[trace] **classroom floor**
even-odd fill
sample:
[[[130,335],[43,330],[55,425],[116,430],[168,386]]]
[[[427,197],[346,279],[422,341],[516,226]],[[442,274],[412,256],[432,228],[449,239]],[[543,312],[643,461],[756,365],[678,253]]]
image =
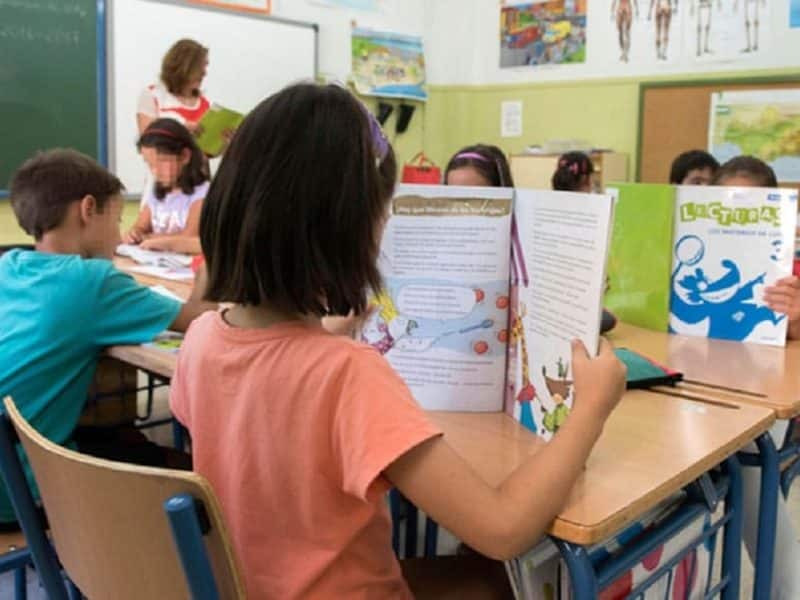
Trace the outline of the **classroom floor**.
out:
[[[791,518],[796,532],[800,532],[800,477],[794,481],[789,497],[788,506]],[[742,565],[741,598],[748,598],[753,584],[753,567],[746,550],[742,547]],[[28,600],[47,600],[46,594],[39,586],[38,578],[32,569],[28,569]],[[156,391],[153,418],[161,418],[169,415],[166,387]],[[169,446],[172,442],[172,432],[169,425],[147,430],[148,434],[154,442]],[[0,574],[0,598],[14,598],[13,573]]]

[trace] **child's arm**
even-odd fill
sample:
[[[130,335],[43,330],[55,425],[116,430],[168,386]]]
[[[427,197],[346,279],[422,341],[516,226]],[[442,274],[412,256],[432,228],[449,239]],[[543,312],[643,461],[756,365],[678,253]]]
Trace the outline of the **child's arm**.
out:
[[[151,236],[141,242],[140,246],[144,249],[153,250],[175,252],[185,254],[201,254],[202,252],[200,241],[198,236],[188,237],[181,235],[169,235],[165,236]]]
[[[146,235],[152,231],[152,218],[149,206],[144,206],[141,209],[134,224],[130,230],[123,235],[122,241],[127,244],[137,244],[143,241]]]
[[[573,371],[575,375],[575,403],[569,418],[550,442],[495,488],[485,483],[449,445],[446,438],[438,437],[426,441],[395,460],[384,472],[402,493],[439,523],[476,550],[490,557],[503,560],[519,555],[534,545],[563,506],[574,483],[581,472],[606,419],[623,394],[625,387],[625,367],[617,360],[609,343],[602,339],[599,357],[591,360],[580,342],[573,344]]]
[[[185,332],[194,319],[204,312],[211,310],[217,310],[218,306],[216,303],[208,302],[203,299],[207,284],[207,275],[205,263],[198,270],[195,279],[191,294],[170,326],[169,329],[180,332]]]
[[[764,291],[764,301],[771,310],[786,315],[788,319],[788,332],[787,334],[789,339],[800,339],[800,279],[794,276],[790,276],[778,280],[774,285],[767,287]]]

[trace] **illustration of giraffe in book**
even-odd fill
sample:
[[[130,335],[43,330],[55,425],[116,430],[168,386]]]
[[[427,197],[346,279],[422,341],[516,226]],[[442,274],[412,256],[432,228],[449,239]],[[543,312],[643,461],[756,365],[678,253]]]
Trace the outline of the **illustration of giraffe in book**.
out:
[[[530,283],[518,231],[516,220],[512,216],[511,231],[511,243],[512,247],[510,264],[511,276],[510,328],[509,341],[509,348],[514,348],[519,354],[521,377],[520,386],[515,398],[520,406],[520,422],[531,431],[538,434],[536,422],[533,415],[532,404],[536,397],[536,391],[530,379],[530,364],[524,329],[523,320],[526,314],[526,306],[518,300],[519,285],[523,285],[527,287]],[[516,368],[516,364],[512,364],[512,356],[509,352],[509,374]],[[516,372],[508,379],[512,385],[516,383]]]
[[[537,427],[533,415],[533,411],[531,405],[536,397],[536,390],[531,382],[530,375],[530,365],[523,323],[523,318],[527,309],[523,303],[519,303],[519,308],[514,317],[513,324],[511,328],[511,343],[519,348],[521,363],[521,385],[516,397],[517,402],[520,404],[520,423],[533,432],[537,432]]]
[[[566,402],[573,390],[573,380],[566,380],[569,373],[569,363],[565,363],[560,356],[557,362],[557,372],[558,378],[554,379],[547,376],[547,371],[546,366],[542,366],[542,374],[549,394],[554,406],[552,410],[547,410],[542,402],[541,406],[541,410],[543,414],[543,425],[546,432],[555,433],[565,422],[570,410]]]

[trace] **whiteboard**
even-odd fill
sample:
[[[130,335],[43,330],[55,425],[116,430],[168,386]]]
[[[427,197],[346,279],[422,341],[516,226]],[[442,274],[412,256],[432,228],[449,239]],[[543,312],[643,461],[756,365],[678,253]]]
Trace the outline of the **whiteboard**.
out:
[[[158,81],[162,58],[172,44],[180,38],[191,38],[209,48],[209,66],[202,90],[209,100],[243,113],[249,112],[263,99],[291,83],[315,78],[317,58],[317,25],[233,12],[227,10],[175,1],[135,0],[113,0],[108,18],[109,44],[108,72],[109,112],[108,122],[109,166],[120,178],[130,194],[140,194],[148,171],[135,146],[137,138],[136,109],[139,96],[146,86]]]

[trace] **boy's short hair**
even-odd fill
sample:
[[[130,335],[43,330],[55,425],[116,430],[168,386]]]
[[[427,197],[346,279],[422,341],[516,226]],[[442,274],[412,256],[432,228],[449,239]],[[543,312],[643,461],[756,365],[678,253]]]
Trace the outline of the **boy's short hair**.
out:
[[[680,185],[684,180],[690,171],[700,169],[710,169],[713,175],[720,166],[718,161],[708,152],[701,150],[690,150],[679,155],[675,158],[671,166],[669,182],[672,184]]]
[[[750,179],[755,186],[773,188],[778,186],[778,182],[775,174],[773,170],[767,163],[753,156],[736,156],[725,163],[716,171],[712,184],[715,185],[725,185],[724,180],[730,177],[739,176],[744,176]]]
[[[10,185],[10,201],[18,222],[24,231],[39,241],[45,233],[59,226],[63,220],[69,205],[88,195],[94,196],[100,212],[111,197],[120,194],[124,188],[120,180],[90,157],[71,149],[53,149],[35,155],[23,163],[13,176]]]
[[[225,154],[202,207],[200,228],[201,246],[207,260],[208,278],[206,300],[254,305],[267,304],[289,314],[348,314],[351,310],[360,313],[366,308],[368,290],[378,291],[382,285],[377,265],[382,229],[396,179],[396,164],[393,151],[377,127],[371,129],[364,106],[346,89],[333,85],[298,84],[284,89],[260,103],[243,121]]]

